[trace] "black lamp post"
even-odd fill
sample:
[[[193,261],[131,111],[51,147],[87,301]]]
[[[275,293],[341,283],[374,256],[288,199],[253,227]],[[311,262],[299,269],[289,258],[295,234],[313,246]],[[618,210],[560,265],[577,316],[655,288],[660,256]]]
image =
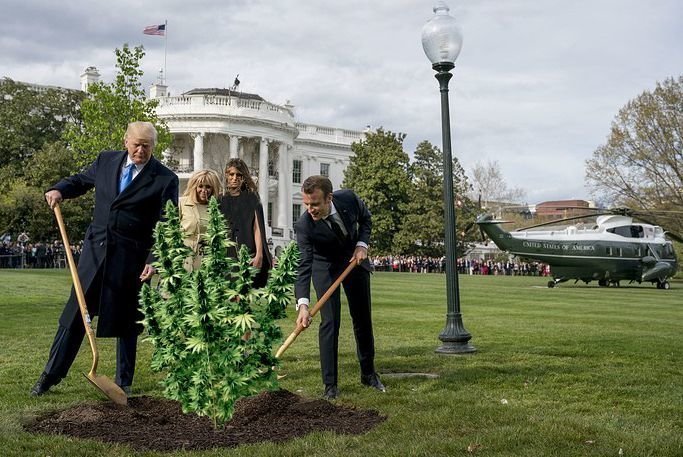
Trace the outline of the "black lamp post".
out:
[[[464,327],[460,310],[458,275],[456,265],[456,220],[454,202],[453,178],[449,111],[448,84],[452,76],[450,72],[453,68],[462,46],[462,37],[455,20],[448,12],[449,8],[441,1],[433,9],[435,16],[424,25],[422,32],[422,42],[425,53],[432,63],[432,68],[437,72],[435,76],[439,82],[441,95],[442,133],[444,173],[445,240],[446,260],[447,312],[446,326],[439,336],[443,344],[436,349],[436,353],[453,354],[463,354],[477,351],[469,342],[471,335]]]

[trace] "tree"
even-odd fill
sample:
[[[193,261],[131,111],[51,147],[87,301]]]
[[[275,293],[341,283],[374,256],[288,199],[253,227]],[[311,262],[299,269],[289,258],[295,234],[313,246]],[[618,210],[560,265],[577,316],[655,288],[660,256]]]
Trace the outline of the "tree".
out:
[[[68,123],[77,124],[80,118],[79,105],[84,96],[82,92],[65,89],[37,87],[5,79],[0,82],[0,233],[14,233],[29,232],[32,240],[45,240],[56,238],[58,234],[52,213],[44,199],[44,191],[62,177],[72,174],[78,169],[70,154],[59,140]],[[75,212],[90,204],[87,199],[64,211],[65,218],[77,236],[82,236],[84,229]]]
[[[410,197],[403,207],[404,217],[401,229],[395,238],[395,252],[436,257],[445,255],[444,237],[445,233],[445,215],[443,201],[443,185],[444,181],[443,162],[443,154],[438,148],[427,141],[423,141],[418,145],[414,154],[414,160],[410,165],[411,186],[408,193]],[[454,157],[453,162],[453,181],[455,197],[461,203],[456,210],[473,206],[470,200],[466,195],[469,190],[469,185],[463,169],[458,161]],[[474,218],[474,211],[462,211],[457,218],[457,238],[462,244],[464,229]]]
[[[404,215],[404,206],[407,202],[410,180],[408,172],[409,160],[408,154],[403,150],[403,141],[405,134],[398,134],[379,128],[376,132],[368,133],[362,142],[353,143],[351,147],[353,154],[345,173],[343,187],[353,189],[365,202],[372,215],[372,223],[371,248],[375,254],[388,254],[393,252],[394,237],[401,227]]]
[[[481,162],[477,162],[472,169],[472,190],[471,194],[473,199],[481,199],[483,206],[487,206],[491,203],[519,203],[526,193],[522,188],[508,188],[504,178],[498,161],[489,161],[485,163]]]
[[[124,44],[122,49],[115,49],[117,74],[114,82],[110,84],[100,82],[90,85],[88,91],[89,97],[81,103],[82,123],[69,125],[64,137],[72,149],[77,152],[76,159],[82,167],[91,163],[100,151],[108,149],[121,149],[127,124],[134,121],[147,121],[155,124],[158,134],[157,144],[155,150],[158,154],[171,144],[171,135],[164,121],[158,118],[155,110],[159,100],[146,98],[141,79],[143,72],[140,68],[140,62],[145,53],[142,46],[130,49],[128,44]]]
[[[291,300],[298,261],[298,250],[294,242],[284,249],[264,288],[252,290],[251,285],[256,268],[250,267],[251,256],[243,245],[236,260],[226,256],[230,243],[225,222],[216,199],[212,198],[209,204],[209,219],[207,231],[202,237],[205,244],[201,268],[189,273],[184,268],[184,261],[192,252],[183,244],[183,235],[177,208],[170,201],[166,207],[166,220],[157,224],[154,251],[158,260],[155,264],[159,271],[159,288],[153,288],[145,284],[141,292],[144,323],[153,346],[152,369],[167,373],[163,383],[165,396],[180,401],[184,412],[192,411],[212,418],[215,425],[231,419],[237,399],[268,389],[275,389],[278,384],[275,368],[279,363],[273,354],[273,344],[282,340],[282,332],[275,319],[285,318],[284,308]]]
[[[683,75],[676,78],[668,78],[662,83],[657,82],[654,91],[645,91],[622,107],[612,123],[611,130],[606,143],[595,150],[592,158],[586,161],[586,182],[595,194],[600,194],[602,200],[613,205],[621,205],[653,211],[652,218],[672,231],[683,232],[683,215],[676,213],[661,214],[654,211],[669,211],[683,209]]]
[[[31,235],[31,239],[37,241],[45,241],[59,238],[59,234],[53,213],[45,201],[44,192],[62,178],[75,172],[72,153],[60,141],[45,145],[24,162],[24,176],[7,175],[3,191],[0,195],[0,233],[20,233],[27,230]],[[63,215],[69,231],[70,239],[81,240],[91,219],[94,202],[94,195],[90,193],[61,206]]]
[[[84,96],[82,92],[65,89],[53,88],[39,88],[5,78],[0,81],[0,167],[10,166],[12,174],[22,174],[25,168],[26,161],[46,144],[51,143],[59,139],[67,123],[78,123],[79,117],[79,105]]]

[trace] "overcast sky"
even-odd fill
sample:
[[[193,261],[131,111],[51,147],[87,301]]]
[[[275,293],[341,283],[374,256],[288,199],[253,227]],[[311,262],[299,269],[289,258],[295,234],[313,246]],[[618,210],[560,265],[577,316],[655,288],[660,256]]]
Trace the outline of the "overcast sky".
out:
[[[238,73],[242,91],[257,93],[273,103],[292,101],[298,121],[361,130],[367,125],[407,134],[404,145],[410,154],[422,139],[441,147],[440,103],[438,85],[421,45],[421,28],[432,16],[433,0],[197,0],[102,1],[2,0],[3,23],[0,27],[0,75],[22,81],[79,88],[79,75],[86,66],[96,66],[108,82],[114,74],[114,49],[124,43],[144,45],[147,54],[143,61],[145,87],[152,83],[164,62],[164,37],[142,35],[143,27],[168,21],[167,82],[172,95],[199,87],[229,87]],[[468,172],[477,161],[498,161],[508,186],[525,188],[529,204],[552,199],[591,198],[584,186],[584,162],[606,138],[615,115],[628,101],[668,77],[683,74],[683,0],[447,0],[450,11],[461,25],[464,41],[450,85],[453,152]]]

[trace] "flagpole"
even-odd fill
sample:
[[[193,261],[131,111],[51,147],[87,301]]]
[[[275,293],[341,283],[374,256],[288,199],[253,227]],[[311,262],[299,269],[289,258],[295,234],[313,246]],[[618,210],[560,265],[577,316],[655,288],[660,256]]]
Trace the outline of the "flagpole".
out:
[[[167,45],[168,29],[167,20],[165,20],[165,34],[164,32],[165,40],[164,63],[164,77],[163,84],[166,85],[167,75],[166,63],[167,59]]]

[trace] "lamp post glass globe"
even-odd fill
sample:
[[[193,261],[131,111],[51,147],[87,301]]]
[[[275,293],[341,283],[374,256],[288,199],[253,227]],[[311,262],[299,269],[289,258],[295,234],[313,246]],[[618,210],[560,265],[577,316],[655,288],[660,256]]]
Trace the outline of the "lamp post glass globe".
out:
[[[422,32],[422,42],[425,53],[431,62],[440,86],[441,100],[443,154],[444,176],[444,199],[447,311],[445,328],[439,335],[442,345],[436,349],[436,353],[449,354],[465,354],[477,351],[469,342],[471,336],[464,327],[461,317],[456,262],[456,220],[454,202],[453,178],[448,91],[448,83],[452,76],[450,72],[454,67],[454,63],[460,52],[462,44],[462,36],[454,18],[448,14],[449,9],[442,1],[434,7],[434,17],[424,25]]]
[[[424,51],[430,61],[435,65],[445,63],[454,64],[462,48],[462,35],[455,19],[450,15],[448,6],[443,2],[438,2],[433,9],[434,15],[431,20],[426,23],[422,30],[422,43]]]

